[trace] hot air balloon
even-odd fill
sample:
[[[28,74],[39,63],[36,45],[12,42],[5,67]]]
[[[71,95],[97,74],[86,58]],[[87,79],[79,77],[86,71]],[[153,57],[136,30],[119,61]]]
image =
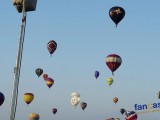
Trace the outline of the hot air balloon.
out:
[[[118,102],[118,98],[116,97],[115,98],[114,96],[113,101],[115,104]]]
[[[37,68],[35,71],[35,72],[39,78],[42,74],[43,72],[44,71],[40,68]]]
[[[115,120],[120,120],[120,118],[115,118]]]
[[[95,78],[97,79],[98,78],[100,73],[98,72],[100,71],[95,71]]]
[[[108,118],[105,120],[116,120],[113,118]]]
[[[25,102],[27,103],[27,105],[31,103],[33,101],[34,97],[33,93],[25,93],[23,97]]]
[[[136,112],[132,111],[127,111],[125,114],[125,119],[128,120],[137,120],[138,116]]]
[[[48,74],[43,74],[43,78],[45,81],[47,77],[48,79]]]
[[[47,47],[48,50],[51,55],[54,53],[57,48],[57,43],[53,40],[52,40],[48,42]]]
[[[120,112],[122,115],[127,111],[125,109],[121,108],[120,111]]]
[[[49,88],[54,84],[54,80],[52,78],[48,77],[47,79],[46,77],[46,83]]]
[[[125,15],[125,11],[122,7],[116,6],[114,7],[112,7],[109,11],[109,15],[110,17],[116,25],[117,28],[118,23],[123,19]]]
[[[5,98],[4,94],[0,92],[0,107],[2,105],[5,99]]]
[[[113,82],[113,78],[108,78],[107,81],[108,85],[110,86]]]
[[[40,119],[40,115],[35,113],[31,113],[29,116],[29,120],[39,120]]]
[[[80,95],[78,93],[74,92],[71,94],[71,103],[74,107],[75,109],[78,104],[79,104],[80,100]]]
[[[87,103],[83,102],[82,101],[80,105],[83,110],[87,107]]]
[[[53,108],[52,110],[53,114],[56,114],[57,112],[57,108]]]
[[[111,54],[107,56],[106,59],[106,64],[111,71],[112,71],[112,75],[114,75],[114,71],[116,71],[118,69],[122,62],[122,60],[120,56],[115,54]]]
[[[157,95],[160,100],[160,90],[157,94]]]

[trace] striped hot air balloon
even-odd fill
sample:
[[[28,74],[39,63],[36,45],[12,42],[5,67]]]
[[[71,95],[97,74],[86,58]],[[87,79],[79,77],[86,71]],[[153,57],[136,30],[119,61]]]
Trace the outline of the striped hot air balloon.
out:
[[[27,105],[31,103],[32,102],[34,98],[34,94],[32,93],[25,93],[23,97],[25,102],[27,103]]]
[[[49,88],[54,84],[54,80],[52,78],[48,77],[49,78],[45,78],[47,79],[45,80],[47,85]]]
[[[115,54],[111,54],[106,57],[106,62],[105,60],[107,67],[108,65],[108,68],[112,71],[112,75],[114,75],[114,71],[116,71],[118,69],[122,62],[122,60],[120,56]]]
[[[57,43],[53,40],[52,40],[48,42],[47,47],[48,50],[51,55],[52,55],[57,48]]]

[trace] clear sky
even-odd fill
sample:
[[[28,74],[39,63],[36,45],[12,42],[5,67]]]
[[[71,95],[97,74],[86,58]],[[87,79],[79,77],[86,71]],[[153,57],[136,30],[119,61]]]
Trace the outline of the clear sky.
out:
[[[16,120],[28,120],[29,113],[34,112],[40,114],[40,120],[104,120],[109,117],[118,117],[122,120],[124,120],[124,116],[121,115],[119,111],[122,107],[128,110],[134,110],[134,104],[138,104],[159,103],[159,99],[157,98],[157,94],[160,89],[159,69],[160,65],[160,27],[159,0],[72,0],[48,0],[47,2],[44,0],[38,0],[36,11],[27,13],[27,22],[22,64],[19,88],[18,103],[16,115]],[[14,74],[13,71],[16,61],[18,45],[18,41],[20,32],[21,19],[22,15],[18,13],[13,5],[11,0],[1,0],[0,3],[0,64],[0,90],[5,96],[5,101],[0,108],[0,120],[7,120],[9,116],[11,101],[11,95],[13,87]],[[105,63],[106,56],[113,53],[120,55],[122,59],[122,64],[113,76]],[[120,6],[124,8],[126,13],[125,17],[119,24],[117,29],[108,14],[109,9],[114,6]],[[70,102],[71,97],[70,94],[75,91],[80,94],[81,102],[85,101],[89,106],[83,112],[79,105],[74,109]],[[42,68],[50,77],[54,79],[55,83],[49,90],[42,77],[38,78],[34,70],[39,67]],[[139,120],[158,120],[160,117],[160,112],[152,112],[138,115]],[[47,43],[51,40],[55,40],[57,43],[57,49],[51,58],[47,48]],[[36,97],[28,107],[23,100],[23,94],[27,92],[32,92]],[[108,77],[113,77],[114,80],[113,84],[109,87],[106,81]],[[100,73],[99,79],[95,80],[94,73],[97,69]],[[59,110],[56,115],[53,115],[51,108],[55,107]],[[119,102],[115,105],[112,100],[115,96],[119,98]]]

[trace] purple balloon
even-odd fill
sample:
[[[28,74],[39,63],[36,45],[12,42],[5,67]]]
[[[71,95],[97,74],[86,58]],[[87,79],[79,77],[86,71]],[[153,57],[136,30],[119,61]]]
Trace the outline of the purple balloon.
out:
[[[53,114],[56,114],[57,110],[58,109],[54,108],[52,110]]]
[[[4,95],[2,95],[4,94],[0,92],[0,107],[2,105],[5,99]]]

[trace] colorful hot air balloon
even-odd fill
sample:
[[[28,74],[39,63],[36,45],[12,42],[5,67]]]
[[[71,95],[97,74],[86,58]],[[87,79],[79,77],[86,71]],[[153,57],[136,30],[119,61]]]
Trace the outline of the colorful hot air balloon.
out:
[[[125,11],[122,7],[116,6],[114,7],[112,7],[109,11],[109,15],[110,17],[116,25],[117,28],[118,23],[123,19],[125,15]]]
[[[57,108],[53,108],[52,110],[53,114],[56,114],[57,112]]]
[[[31,113],[29,116],[29,120],[39,120],[40,119],[40,115],[35,113]]]
[[[100,71],[95,71],[95,78],[97,79],[98,78],[100,73],[98,72]]]
[[[113,82],[113,78],[108,78],[107,81],[108,85],[110,86]]]
[[[113,101],[115,104],[118,102],[118,98],[116,97],[115,98],[114,96]]]
[[[37,68],[35,71],[35,72],[39,78],[42,74],[43,72],[44,71],[40,68]]]
[[[136,112],[132,111],[127,111],[125,114],[125,119],[128,120],[137,120],[138,116]]]
[[[46,77],[46,83],[49,88],[54,84],[54,80],[52,78],[48,77],[47,79]]]
[[[51,55],[52,55],[57,48],[57,43],[53,40],[52,40],[48,42],[47,47],[48,50]]]
[[[45,81],[47,77],[48,79],[48,74],[43,74],[43,78]]]
[[[5,98],[4,94],[0,92],[0,107],[2,105],[5,99]]]
[[[87,107],[87,103],[83,102],[82,101],[80,105],[83,110]]]
[[[25,93],[23,97],[25,102],[27,103],[27,105],[31,103],[33,101],[34,97],[33,93]]]
[[[107,56],[106,59],[106,64],[111,71],[112,71],[112,75],[114,75],[114,73],[113,72],[117,70],[121,64],[122,62],[122,60],[120,56],[115,54],[111,54]]]

